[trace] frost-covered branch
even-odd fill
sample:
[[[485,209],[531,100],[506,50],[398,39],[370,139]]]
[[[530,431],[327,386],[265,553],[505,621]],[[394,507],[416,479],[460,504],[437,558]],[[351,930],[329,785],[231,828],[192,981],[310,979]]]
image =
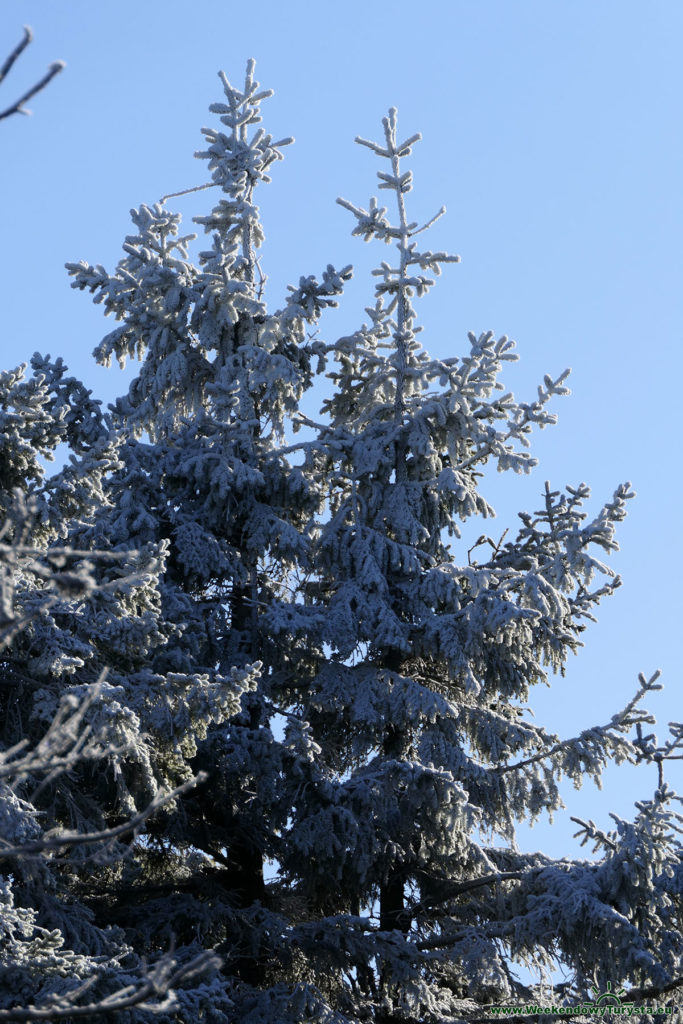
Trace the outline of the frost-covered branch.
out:
[[[97,550],[80,551],[70,547],[54,545],[40,547],[26,542],[34,528],[37,515],[35,503],[29,502],[19,488],[15,488],[8,514],[0,529],[0,653],[8,648],[17,635],[38,616],[44,614],[61,600],[78,601],[100,594],[112,593],[140,583],[147,578],[155,563],[152,558],[144,570],[127,572],[107,583],[98,578],[97,563],[123,563],[135,559],[139,553],[134,550],[123,551]],[[31,577],[40,582],[41,590],[40,600],[33,600],[30,608],[17,608],[17,582],[20,577]]]
[[[629,989],[622,997],[622,1002],[638,1000],[653,999],[659,999],[663,996],[683,987],[683,976],[681,976],[661,986],[645,986]]]
[[[172,801],[208,779],[207,773],[200,772],[196,776],[169,792],[161,792],[140,812],[120,825],[92,832],[81,833],[73,832],[64,832],[48,833],[41,840],[12,847],[4,846],[0,840],[0,860],[12,858],[32,856],[36,854],[84,844],[105,843],[130,832],[136,832],[139,827],[160,809]]]
[[[34,96],[45,88],[56,75],[62,71],[65,66],[64,61],[56,61],[51,64],[43,77],[20,97],[17,101],[0,113],[0,120],[19,113],[24,114],[31,114],[23,105]],[[17,60],[33,39],[33,35],[30,27],[24,26],[24,36],[8,56],[0,69],[0,85],[1,85]]]
[[[121,562],[134,556],[135,552],[88,551],[80,552],[70,548],[52,548],[48,551],[21,544],[0,545],[0,652],[8,647],[16,635],[39,613],[37,609],[33,609],[27,614],[17,615],[13,608],[14,578],[17,570],[30,573],[44,582],[44,599],[40,604],[40,613],[44,613],[62,598],[83,599],[95,593],[107,593],[140,581],[146,577],[146,572],[131,573],[105,584],[96,580],[94,562],[98,560]],[[68,569],[68,562],[78,562],[74,568]]]
[[[120,837],[138,831],[154,814],[207,779],[203,771],[168,792],[161,788],[142,810],[115,826],[96,830],[66,831],[56,828],[34,839],[39,828],[33,806],[18,796],[26,780],[39,781],[30,798],[34,802],[43,788],[85,761],[121,758],[128,747],[112,741],[104,728],[95,729],[86,721],[100,698],[105,677],[104,671],[82,698],[69,693],[61,700],[47,732],[32,748],[27,737],[0,753],[0,796],[4,836],[0,841],[0,861],[14,861],[14,871],[22,873],[31,861],[49,865],[52,853],[86,845],[104,847]],[[0,568],[4,646],[8,647],[31,621],[65,598],[69,600],[111,592],[121,581],[103,585],[96,579],[94,560],[120,560],[130,553],[88,552],[88,559],[70,547],[40,548],[24,542],[31,532],[31,516],[21,494],[14,494],[13,515],[5,522],[0,537],[11,535],[11,543],[0,544]],[[207,949],[183,965],[171,952],[114,991],[87,1003],[83,1002],[103,971],[96,966],[83,983],[63,994],[54,994],[32,1004],[0,1009],[0,1021],[56,1021],[108,1016],[132,1008],[158,1013],[177,1009],[178,1001],[174,988],[220,966],[221,960]],[[13,917],[20,914],[14,952],[7,950],[7,963],[16,955],[19,964],[24,956],[24,947],[17,940],[20,933],[33,943],[34,955],[40,955],[42,945],[60,947],[61,939],[36,927],[32,913],[15,909],[8,881],[3,880],[2,927],[11,930]],[[23,615],[14,612],[16,580],[33,577],[45,588],[46,597]],[[145,574],[129,574],[125,584],[132,584]],[[78,560],[76,571],[64,571],[73,560]],[[12,674],[11,661],[6,658],[4,667]],[[135,976],[135,970],[128,970],[127,979]]]
[[[387,244],[394,243],[398,251],[398,266],[393,268],[385,261],[373,274],[381,279],[375,288],[378,301],[375,324],[379,332],[392,331],[394,350],[392,361],[395,374],[393,404],[395,418],[399,423],[404,415],[408,393],[408,377],[412,364],[411,357],[415,349],[415,312],[411,300],[412,294],[423,295],[434,281],[423,274],[416,276],[408,271],[412,265],[439,275],[442,263],[459,262],[459,257],[444,253],[420,252],[410,239],[428,228],[445,212],[445,207],[421,227],[408,220],[404,196],[412,190],[412,171],[401,172],[400,159],[410,155],[412,146],[422,138],[419,132],[401,142],[397,141],[397,109],[392,107],[383,121],[385,146],[357,137],[355,141],[390,163],[391,172],[378,171],[379,188],[393,191],[397,205],[398,225],[392,225],[386,217],[386,208],[378,206],[376,198],[372,197],[367,211],[342,198],[337,199],[338,204],[351,212],[357,221],[353,234],[362,236],[366,242],[375,237]],[[405,457],[399,441],[396,470],[400,480],[405,472]],[[384,295],[389,296],[389,306],[383,310],[381,303]],[[395,319],[388,318],[395,309]]]
[[[411,913],[416,914],[428,910],[444,906],[448,902],[474,890],[494,885],[504,881],[518,880],[528,876],[529,869],[519,869],[521,870],[494,872],[460,882],[447,882],[440,886],[437,895],[428,899],[423,899],[410,906]]]
[[[623,735],[640,724],[652,724],[655,720],[651,713],[637,707],[646,694],[662,688],[657,682],[661,673],[658,669],[650,679],[646,680],[643,674],[639,674],[639,688],[636,694],[621,711],[613,716],[608,724],[585,729],[579,736],[558,742],[548,749],[515,763],[499,765],[494,769],[499,775],[521,770],[540,761],[553,760],[558,761],[558,755],[569,755],[568,761],[587,759],[591,761],[596,757],[606,761],[607,755],[607,747],[611,748],[612,757],[618,751],[619,760],[629,760],[635,763],[642,758],[642,753],[637,748],[634,742],[626,739]]]
[[[194,979],[210,970],[221,966],[222,960],[211,951],[203,951],[187,963],[179,964],[172,951],[162,957],[151,967],[146,969],[135,983],[126,985],[109,995],[90,1003],[79,1002],[93,986],[95,979],[91,978],[66,995],[55,996],[33,1006],[0,1009],[0,1022],[7,1021],[19,1022],[75,1020],[95,1015],[106,1016],[134,1008],[154,1013],[171,1012],[178,1009],[178,1000],[174,989],[181,984]]]
[[[581,837],[581,845],[584,845],[591,840],[595,845],[594,849],[607,848],[614,852],[617,852],[618,847],[611,837],[596,825],[592,820],[586,821],[576,816],[572,816],[571,820],[575,823],[580,826],[580,830],[574,834],[575,838]]]
[[[262,100],[272,95],[272,90],[260,90],[258,82],[254,78],[255,60],[248,60],[243,90],[233,87],[224,72],[219,73],[227,103],[211,104],[210,111],[219,114],[221,122],[229,129],[229,134],[209,128],[202,129],[209,145],[208,149],[195,155],[208,160],[214,184],[219,185],[230,198],[222,201],[209,217],[196,218],[196,222],[204,225],[206,231],[218,229],[221,219],[225,227],[230,221],[230,228],[224,240],[231,244],[239,240],[241,250],[240,269],[245,281],[252,287],[254,280],[255,252],[263,237],[259,222],[257,208],[252,205],[253,190],[259,181],[269,182],[270,178],[266,172],[272,162],[282,159],[281,148],[293,142],[292,138],[284,138],[276,142],[259,127],[249,138],[249,128],[261,122],[259,106]]]
[[[79,762],[86,760],[95,760],[121,753],[105,736],[94,734],[85,721],[86,715],[99,696],[106,673],[102,673],[96,684],[91,688],[84,699],[78,700],[71,694],[63,698],[47,731],[34,748],[27,750],[30,740],[24,739],[7,750],[0,752],[0,780],[11,780],[12,785],[29,776],[44,775],[40,790],[59,773],[69,770]]]

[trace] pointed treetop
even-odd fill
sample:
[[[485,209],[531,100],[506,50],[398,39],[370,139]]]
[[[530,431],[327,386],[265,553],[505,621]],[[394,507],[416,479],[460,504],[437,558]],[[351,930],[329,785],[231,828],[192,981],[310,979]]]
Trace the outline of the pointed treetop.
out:
[[[220,115],[220,120],[229,130],[229,134],[210,128],[203,128],[202,132],[209,143],[209,149],[195,153],[198,158],[208,159],[214,183],[221,186],[224,191],[235,197],[239,194],[249,197],[254,186],[260,180],[267,182],[271,180],[265,172],[271,163],[282,158],[280,148],[295,141],[290,137],[273,142],[272,137],[259,128],[249,140],[248,127],[261,123],[260,102],[273,94],[272,90],[259,90],[259,84],[253,77],[255,61],[251,58],[247,63],[244,87],[240,90],[231,85],[223,70],[219,74],[228,103],[211,103],[209,110]]]

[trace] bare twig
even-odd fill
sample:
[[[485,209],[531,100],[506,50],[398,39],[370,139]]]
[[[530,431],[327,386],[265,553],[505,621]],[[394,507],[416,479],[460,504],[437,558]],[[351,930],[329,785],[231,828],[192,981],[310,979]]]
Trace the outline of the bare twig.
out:
[[[24,36],[6,59],[0,71],[0,85],[5,78],[20,55],[33,39],[33,35],[31,30],[28,26],[24,26]]]
[[[0,113],[0,120],[19,113],[27,115],[31,113],[22,105],[45,88],[54,77],[64,69],[66,63],[62,61],[56,61],[51,64],[43,77],[27,91],[12,105]],[[0,84],[2,83],[18,58],[33,39],[33,35],[29,27],[25,25],[23,38],[9,55],[0,69]]]
[[[210,182],[197,186],[191,187],[175,192],[164,195],[160,198],[159,203],[163,204],[167,199],[179,197],[207,189],[213,187],[217,187],[218,183],[216,182]]]

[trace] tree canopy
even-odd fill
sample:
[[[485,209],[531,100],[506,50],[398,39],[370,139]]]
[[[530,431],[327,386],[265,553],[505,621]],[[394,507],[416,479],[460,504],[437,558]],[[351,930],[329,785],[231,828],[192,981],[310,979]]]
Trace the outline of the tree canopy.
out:
[[[210,108],[219,126],[203,129],[212,208],[196,221],[209,239],[196,258],[167,200],[132,211],[133,228],[114,271],[84,262],[68,265],[73,287],[89,293],[117,323],[94,350],[100,363],[140,361],[129,391],[106,411],[58,359],[36,354],[30,364],[0,375],[1,618],[2,788],[0,1020],[99,1019],[114,1011],[120,1021],[382,1024],[479,1020],[534,994],[517,967],[549,972],[560,961],[570,974],[555,996],[569,1007],[597,992],[625,985],[630,999],[665,1000],[682,981],[680,803],[663,778],[666,759],[679,756],[683,727],[674,724],[663,743],[644,729],[655,721],[642,702],[660,683],[643,677],[622,711],[565,740],[532,721],[533,688],[563,670],[598,606],[621,582],[606,562],[633,491],[625,482],[594,516],[587,513],[588,486],[545,487],[537,511],[521,513],[518,534],[465,547],[460,525],[495,513],[479,489],[484,466],[520,473],[531,472],[530,435],[556,421],[550,403],[567,392],[567,372],[545,378],[532,401],[518,401],[500,382],[503,364],[517,358],[509,338],[470,334],[463,356],[436,359],[420,344],[416,305],[453,256],[421,247],[424,226],[410,220],[408,159],[420,135],[401,137],[393,108],[384,120],[382,141],[356,140],[376,158],[386,206],[341,200],[362,240],[385,243],[364,325],[337,341],[323,341],[318,325],[351,276],[350,266],[304,275],[271,312],[258,253],[264,236],[255,195],[292,139],[275,140],[260,127],[263,92],[250,62],[240,88],[221,75],[224,99]],[[582,839],[596,848],[592,861],[518,851],[514,826],[558,809],[561,779],[597,781],[610,761],[656,764],[657,791],[608,831],[578,818]],[[310,392],[321,396],[319,420],[303,414],[301,401]],[[70,457],[54,475],[44,467],[61,444]]]

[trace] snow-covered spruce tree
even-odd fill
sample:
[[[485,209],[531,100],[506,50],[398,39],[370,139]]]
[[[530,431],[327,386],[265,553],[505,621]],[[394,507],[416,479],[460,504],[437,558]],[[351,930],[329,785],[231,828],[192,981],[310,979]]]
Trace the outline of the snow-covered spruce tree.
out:
[[[216,974],[217,958],[198,948],[163,953],[148,965],[117,928],[99,927],[77,894],[77,878],[96,867],[109,871],[127,854],[130,840],[152,814],[196,784],[191,777],[169,794],[157,785],[132,813],[113,815],[114,806],[93,798],[92,781],[107,789],[123,766],[146,760],[144,741],[133,713],[113,698],[96,644],[90,642],[97,606],[105,602],[119,620],[125,620],[131,599],[144,606],[143,592],[153,586],[161,566],[159,560],[133,551],[80,551],[60,543],[66,527],[46,485],[41,457],[49,460],[59,444],[66,444],[90,471],[71,494],[70,513],[97,505],[109,431],[98,407],[79,382],[66,376],[63,364],[36,356],[28,379],[22,369],[0,375],[0,627],[0,696],[3,726],[0,747],[0,1020],[69,1019],[73,1009],[81,1016],[135,1008],[157,1011],[178,1006],[173,987],[193,987],[198,975]],[[110,567],[107,580],[95,567],[101,559]],[[149,626],[137,623],[140,634]]]
[[[370,324],[333,346],[339,366],[316,443],[307,447],[306,473],[325,482],[328,517],[317,525],[315,566],[284,628],[281,612],[263,612],[269,631],[306,650],[310,660],[305,679],[296,670],[277,678],[290,715],[287,731],[308,734],[311,752],[281,854],[281,884],[307,908],[291,936],[301,970],[347,1020],[416,1021],[461,1019],[464,997],[487,1003],[524,992],[510,968],[515,961],[547,969],[560,959],[575,973],[571,992],[582,995],[593,985],[671,986],[681,980],[680,873],[676,802],[661,779],[653,801],[641,804],[634,824],[618,821],[609,837],[580,822],[604,854],[595,864],[520,853],[514,847],[514,825],[559,808],[559,779],[598,779],[608,761],[667,759],[680,744],[680,727],[663,747],[642,736],[641,725],[652,720],[639,703],[658,683],[641,678],[637,696],[608,723],[564,742],[531,722],[525,706],[532,687],[563,668],[595,606],[620,583],[594,552],[615,550],[614,530],[632,493],[626,483],[592,520],[582,510],[589,493],[584,483],[561,494],[546,484],[541,510],[525,515],[516,540],[491,545],[483,565],[445,541],[459,536],[458,521],[494,513],[477,489],[483,465],[527,473],[535,462],[525,450],[532,426],[554,422],[545,405],[553,395],[565,393],[564,379],[546,377],[534,403],[517,403],[497,380],[502,362],[515,358],[509,339],[470,335],[470,351],[463,359],[433,359],[418,345],[413,298],[425,293],[448,256],[419,249],[405,205],[412,177],[399,166],[419,136],[398,142],[395,111],[389,112],[382,145],[357,139],[389,165],[377,176],[396,201],[396,220],[372,198],[367,210],[339,200],[356,218],[355,234],[396,246],[395,261],[381,262]]]
[[[448,256],[418,251],[404,205],[411,181],[398,165],[417,138],[398,144],[393,112],[385,123],[385,144],[368,146],[390,163],[380,182],[398,199],[397,224],[373,200],[367,212],[353,207],[358,235],[397,244],[397,265],[381,264],[369,326],[329,347],[310,335],[325,306],[332,304],[350,270],[301,279],[279,311],[268,313],[256,252],[263,237],[253,193],[282,147],[257,127],[262,98],[250,63],[243,90],[222,78],[226,101],[213,107],[224,128],[205,130],[211,182],[223,195],[201,223],[212,242],[194,265],[178,218],[161,204],[133,211],[135,230],[114,273],[84,264],[70,265],[75,287],[88,290],[121,322],[96,350],[101,362],[137,356],[143,364],[128,393],[64,470],[35,491],[47,544],[100,553],[93,570],[101,591],[49,610],[33,648],[20,652],[32,683],[24,703],[48,714],[63,694],[77,697],[107,668],[96,707],[125,731],[126,752],[72,773],[57,794],[46,788],[39,808],[59,822],[75,808],[79,821],[115,825],[155,794],[206,772],[209,779],[148,822],[147,835],[93,876],[90,862],[52,865],[92,938],[118,944],[101,947],[111,970],[159,954],[174,940],[182,957],[217,948],[223,969],[178,987],[178,1002],[155,1019],[263,1024],[455,1021],[485,1015],[484,1005],[522,992],[509,967],[516,959],[544,966],[558,956],[575,971],[575,993],[608,981],[666,990],[681,974],[679,850],[670,795],[661,777],[655,797],[608,835],[587,822],[583,832],[603,850],[600,861],[554,861],[514,849],[514,824],[557,808],[559,779],[597,777],[610,759],[663,761],[676,750],[677,732],[665,747],[637,730],[650,719],[638,702],[657,682],[643,680],[635,699],[609,723],[564,742],[530,723],[524,706],[533,685],[564,665],[596,603],[619,583],[590,551],[611,549],[630,489],[623,486],[593,521],[584,517],[585,485],[561,494],[547,487],[541,511],[525,517],[516,541],[491,543],[487,562],[477,565],[457,544],[459,520],[493,513],[477,489],[483,465],[528,471],[527,434],[553,420],[545,407],[564,381],[548,379],[528,406],[498,393],[501,363],[514,357],[507,339],[474,338],[464,359],[434,360],[417,345],[413,303]],[[301,417],[298,404],[332,352],[338,362],[321,425]],[[115,557],[133,552],[143,579],[123,588]],[[288,432],[305,421],[308,439],[296,445]],[[146,1010],[131,1008],[125,1021],[152,1019]]]
[[[246,991],[287,973],[273,961],[272,944],[287,924],[270,904],[264,878],[264,859],[278,856],[291,805],[287,792],[307,751],[303,739],[275,740],[269,724],[277,708],[270,701],[272,677],[287,639],[275,645],[263,626],[263,610],[289,602],[293,580],[309,569],[313,517],[323,502],[321,485],[290,464],[283,453],[285,426],[297,412],[299,397],[313,380],[312,360],[322,357],[322,344],[306,337],[325,307],[332,304],[350,270],[325,269],[321,281],[303,277],[277,313],[267,313],[256,253],[263,237],[252,193],[288,140],[275,142],[256,125],[262,98],[250,64],[242,91],[222,77],[226,101],[213,107],[228,131],[204,129],[209,146],[202,154],[222,195],[209,215],[197,220],[211,236],[211,247],[192,265],[178,217],[159,205],[132,211],[137,234],[126,238],[125,255],[113,274],[85,264],[70,265],[75,287],[89,290],[122,322],[96,349],[101,361],[139,356],[142,370],[112,413],[119,463],[104,482],[104,497],[94,515],[73,525],[68,541],[77,547],[164,552],[166,570],[158,585],[155,630],[136,664],[119,666],[112,650],[108,679],[151,740],[149,770],[173,786],[201,770],[209,774],[208,782],[174,810],[150,823],[146,840],[107,886],[82,879],[81,894],[98,918],[137,934],[141,949],[153,950],[162,942],[202,942],[219,950],[225,959],[225,1000],[211,1004],[216,1021],[236,982]],[[75,464],[54,483],[55,501],[66,503],[83,469]],[[237,683],[247,692],[238,708],[233,701]],[[99,630],[118,629],[117,621],[104,618]],[[228,1019],[242,1020],[243,1007],[238,1003]]]
[[[64,363],[35,355],[29,378],[24,367],[0,374],[0,704],[2,720],[0,760],[0,1019],[17,1021],[91,1019],[133,1008],[155,1014],[183,1005],[173,989],[191,990],[190,1001],[197,1006],[220,961],[202,948],[168,951],[145,963],[119,929],[99,928],[73,888],[86,866],[111,865],[127,855],[130,839],[158,809],[193,787],[198,780],[192,777],[169,793],[154,785],[154,794],[135,814],[112,819],[112,805],[82,798],[80,783],[96,776],[112,780],[125,764],[145,759],[137,719],[102,687],[106,669],[95,680],[98,652],[89,642],[95,606],[104,602],[123,620],[134,601],[144,607],[143,590],[153,588],[161,567],[159,558],[134,551],[80,551],[62,543],[71,517],[86,516],[99,503],[101,478],[116,456],[107,420],[81,383],[67,376]],[[79,463],[79,472],[65,475],[59,498],[45,479],[43,462],[62,444]],[[27,112],[22,105],[49,83],[63,65],[59,62],[0,118]],[[32,38],[27,28],[22,41],[2,64],[2,82]],[[104,578],[94,570],[101,559],[111,568]]]

